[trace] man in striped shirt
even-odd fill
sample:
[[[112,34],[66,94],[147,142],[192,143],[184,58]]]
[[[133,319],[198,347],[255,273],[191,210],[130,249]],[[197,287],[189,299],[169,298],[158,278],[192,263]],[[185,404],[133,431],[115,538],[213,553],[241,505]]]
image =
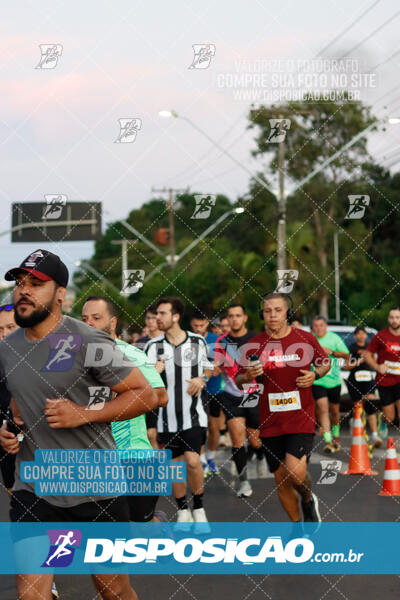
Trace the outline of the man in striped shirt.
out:
[[[184,312],[184,304],[180,299],[172,297],[164,297],[156,303],[158,328],[165,333],[147,342],[145,349],[151,363],[155,365],[163,380],[168,393],[168,404],[159,411],[157,427],[159,434],[159,441],[166,449],[170,449],[174,460],[185,460],[187,467],[187,474],[193,497],[193,516],[189,508],[186,496],[186,483],[173,483],[174,495],[178,506],[177,521],[203,523],[208,521],[203,506],[204,479],[200,456],[200,449],[205,440],[205,436],[208,420],[203,404],[202,394],[208,380],[212,373],[213,366],[208,359],[206,342],[202,336],[182,329],[180,325]]]

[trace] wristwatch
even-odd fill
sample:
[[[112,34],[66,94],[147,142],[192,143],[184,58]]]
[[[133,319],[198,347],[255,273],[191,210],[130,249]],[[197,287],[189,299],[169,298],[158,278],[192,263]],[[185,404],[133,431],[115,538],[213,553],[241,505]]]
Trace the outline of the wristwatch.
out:
[[[316,370],[313,371],[315,375],[315,380],[319,379],[321,376]]]
[[[202,374],[201,377],[206,384],[209,380],[209,377],[205,374]]]

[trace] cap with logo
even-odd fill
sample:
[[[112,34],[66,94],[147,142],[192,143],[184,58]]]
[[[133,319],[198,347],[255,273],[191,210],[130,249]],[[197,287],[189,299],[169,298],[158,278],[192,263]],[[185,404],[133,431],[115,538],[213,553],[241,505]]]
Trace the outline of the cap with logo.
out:
[[[68,283],[69,274],[67,268],[58,256],[49,251],[41,249],[38,249],[32,253],[21,263],[19,267],[15,267],[9,270],[5,275],[5,279],[8,281],[12,281],[23,271],[32,275],[43,281],[48,281],[53,280],[61,286],[66,287]]]

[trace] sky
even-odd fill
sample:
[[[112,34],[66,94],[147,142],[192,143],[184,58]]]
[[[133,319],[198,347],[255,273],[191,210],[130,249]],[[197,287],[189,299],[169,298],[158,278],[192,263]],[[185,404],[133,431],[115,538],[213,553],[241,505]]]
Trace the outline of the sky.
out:
[[[101,201],[104,223],[121,218],[153,197],[152,187],[190,188],[199,193],[222,193],[234,200],[248,191],[249,173],[217,149],[205,136],[209,135],[249,171],[262,171],[262,162],[251,156],[255,133],[247,128],[250,103],[262,86],[253,75],[289,74],[294,61],[305,61],[300,71],[307,72],[315,57],[354,59],[355,73],[372,74],[359,88],[361,98],[370,104],[378,117],[400,115],[399,90],[390,91],[400,82],[399,6],[397,0],[336,1],[250,0],[243,2],[220,0],[153,2],[123,0],[72,2],[23,0],[2,5],[0,52],[1,92],[0,97],[0,280],[5,270],[20,263],[38,245],[10,243],[9,227],[12,202],[44,201],[45,194],[64,194],[72,201]],[[71,271],[78,260],[92,256],[93,242],[66,242],[41,246],[58,253]],[[388,126],[387,131],[370,136],[370,150],[376,157],[391,163],[383,157],[398,145],[400,127]],[[140,119],[141,126],[133,143],[116,143],[120,132],[119,119]],[[63,46],[54,69],[36,68],[41,59],[40,43]],[[191,68],[195,45],[211,44],[211,60],[207,68]],[[161,119],[157,113],[163,109],[174,109],[182,118]],[[245,74],[249,75],[246,96],[234,77]],[[290,87],[292,82],[283,80],[277,88]]]

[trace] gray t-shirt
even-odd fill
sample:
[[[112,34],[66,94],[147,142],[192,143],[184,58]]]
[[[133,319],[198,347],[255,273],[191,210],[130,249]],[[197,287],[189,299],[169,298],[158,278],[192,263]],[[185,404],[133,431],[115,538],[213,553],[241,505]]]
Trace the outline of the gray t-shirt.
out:
[[[15,331],[0,342],[0,363],[1,375],[6,378],[7,387],[15,399],[24,422],[24,437],[17,455],[15,484],[13,490],[28,490],[34,493],[34,484],[20,481],[20,462],[33,461],[35,449],[106,449],[115,448],[110,425],[106,423],[92,423],[74,428],[53,429],[49,427],[44,412],[46,398],[67,398],[81,406],[98,409],[100,403],[110,400],[112,396],[111,387],[125,379],[136,366],[124,356],[110,336],[70,317],[64,316],[59,326],[46,337],[36,341],[28,340],[22,328]],[[103,500],[104,496],[44,496],[45,501],[58,506],[67,507],[95,500]]]

